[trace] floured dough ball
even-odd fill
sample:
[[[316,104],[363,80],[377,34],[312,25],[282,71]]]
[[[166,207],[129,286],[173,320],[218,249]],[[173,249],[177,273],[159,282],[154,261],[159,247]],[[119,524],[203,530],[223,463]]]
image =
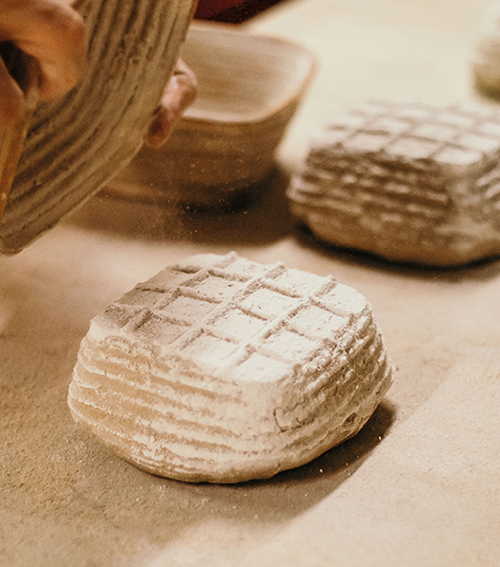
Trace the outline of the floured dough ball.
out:
[[[481,90],[493,95],[500,95],[500,3],[498,0],[492,2],[485,11],[476,32],[472,53],[471,62],[474,79],[477,87]]]
[[[371,307],[361,294],[329,277],[321,277],[277,264],[267,266],[248,261],[232,253],[226,256],[199,255],[167,268],[148,281],[137,286],[92,321],[89,332],[82,343],[69,392],[69,404],[73,417],[121,457],[151,473],[184,481],[230,483],[268,477],[308,462],[356,433],[365,424],[390,386],[392,370],[381,335],[373,320]]]
[[[373,253],[390,260],[441,266],[459,265],[500,253],[500,113],[486,108],[447,107],[418,103],[373,102],[355,109],[324,129],[312,144],[302,168],[293,177],[287,192],[292,212],[307,225],[321,239],[332,244]]]

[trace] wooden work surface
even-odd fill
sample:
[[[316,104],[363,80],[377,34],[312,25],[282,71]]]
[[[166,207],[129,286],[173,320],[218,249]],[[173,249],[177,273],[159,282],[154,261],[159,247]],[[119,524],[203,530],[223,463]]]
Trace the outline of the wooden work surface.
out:
[[[281,167],[272,174],[251,206],[234,214],[187,215],[96,198],[19,255],[0,259],[0,567],[199,567],[393,567],[495,566],[500,564],[500,261],[493,261],[457,270],[439,271],[395,266],[361,255],[324,248],[296,228],[288,213],[283,195],[288,171],[299,163],[312,132],[335,113],[367,98],[417,99],[444,102],[476,99],[468,63],[473,33],[487,4],[486,0],[289,0],[244,25],[251,31],[282,36],[301,42],[317,53],[319,72],[280,150]],[[150,476],[109,453],[74,425],[65,402],[79,344],[92,317],[136,283],[146,279],[170,263],[197,252],[225,253],[231,250],[260,262],[282,261],[289,266],[336,278],[360,290],[370,301],[396,368],[393,387],[366,427],[355,438],[300,469],[286,472],[271,480],[234,486],[190,485]]]

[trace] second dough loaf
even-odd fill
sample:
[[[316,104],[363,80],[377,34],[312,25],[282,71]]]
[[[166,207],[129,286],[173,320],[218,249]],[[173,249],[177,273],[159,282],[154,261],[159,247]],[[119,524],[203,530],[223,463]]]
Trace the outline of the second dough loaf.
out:
[[[292,212],[307,225],[321,239],[329,243],[370,252],[391,260],[441,266],[459,265],[500,253],[500,113],[486,108],[444,107],[420,103],[375,102],[356,109],[329,125],[313,143],[301,171],[294,176],[288,191]]]

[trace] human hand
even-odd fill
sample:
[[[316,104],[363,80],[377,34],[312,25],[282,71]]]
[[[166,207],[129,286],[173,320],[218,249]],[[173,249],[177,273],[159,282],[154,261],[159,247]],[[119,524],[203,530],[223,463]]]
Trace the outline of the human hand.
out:
[[[35,60],[38,70],[38,94],[40,99],[45,101],[58,98],[74,87],[83,74],[86,64],[86,47],[84,23],[82,18],[70,5],[68,0],[0,0],[0,42],[9,41]],[[4,61],[0,58],[0,128],[10,128],[24,116],[25,107],[24,95],[20,87],[9,73]]]
[[[197,82],[196,77],[192,70],[186,65],[182,59],[179,59],[174,72],[165,90],[161,101],[161,105],[154,116],[145,140],[145,145],[156,148],[160,147],[167,141],[175,127],[182,117],[183,113],[194,101],[197,95]]]

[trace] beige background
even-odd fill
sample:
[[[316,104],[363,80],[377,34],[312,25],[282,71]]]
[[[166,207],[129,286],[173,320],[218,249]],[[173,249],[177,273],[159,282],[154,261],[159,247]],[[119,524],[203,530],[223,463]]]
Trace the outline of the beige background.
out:
[[[283,194],[288,171],[299,163],[312,132],[337,112],[367,98],[419,99],[445,102],[476,99],[469,64],[473,35],[487,4],[486,0],[289,0],[245,26],[253,31],[293,38],[314,50],[321,68],[280,150],[281,167],[268,179],[254,203],[238,213],[188,216],[96,198],[18,256],[0,259],[0,561],[2,567],[196,566],[287,567],[495,566],[500,561],[500,262],[492,261],[462,269],[443,271],[393,266],[365,256],[323,247],[298,230],[287,214]],[[284,261],[288,266],[331,275],[362,292],[371,303],[397,370],[393,388],[365,428],[355,438],[304,467],[266,481],[233,486],[190,485],[153,477],[114,457],[74,425],[66,405],[66,395],[78,347],[92,317],[137,282],[148,278],[166,265],[197,251],[224,253],[232,250],[261,262]]]

